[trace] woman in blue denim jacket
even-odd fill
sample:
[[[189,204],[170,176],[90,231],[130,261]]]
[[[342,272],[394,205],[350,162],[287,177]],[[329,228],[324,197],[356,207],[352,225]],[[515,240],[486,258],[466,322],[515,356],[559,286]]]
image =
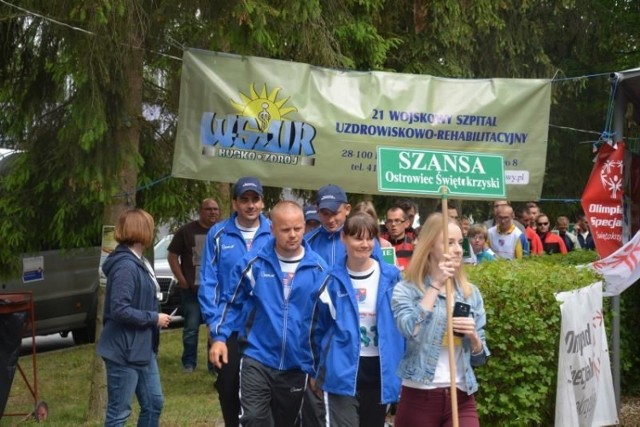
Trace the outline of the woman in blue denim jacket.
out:
[[[402,379],[402,390],[394,425],[398,427],[409,426],[439,426],[451,424],[450,367],[446,335],[447,319],[445,287],[448,278],[455,282],[455,300],[470,304],[470,317],[455,317],[452,321],[452,329],[463,337],[455,337],[455,373],[457,392],[459,426],[479,426],[474,394],[478,387],[472,367],[484,364],[489,353],[486,344],[484,330],[486,316],[482,298],[478,289],[467,280],[462,267],[463,239],[459,225],[451,219],[448,223],[449,253],[443,252],[443,216],[437,213],[429,216],[423,226],[410,264],[405,273],[405,280],[396,285],[393,293],[392,308],[397,326],[406,339],[406,350],[399,366],[398,374]]]

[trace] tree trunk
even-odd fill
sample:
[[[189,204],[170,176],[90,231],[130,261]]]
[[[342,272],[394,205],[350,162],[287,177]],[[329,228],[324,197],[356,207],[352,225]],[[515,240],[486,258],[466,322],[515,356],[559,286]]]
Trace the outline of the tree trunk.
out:
[[[226,183],[217,183],[216,186],[220,196],[219,195],[220,200],[218,200],[221,216],[221,218],[224,218],[226,212],[226,217],[230,217],[233,211],[231,200],[232,194],[232,184],[230,185]]]
[[[111,203],[106,203],[104,211],[104,225],[115,225],[123,212],[136,206],[136,190],[137,186],[139,146],[140,142],[140,119],[142,115],[143,59],[143,50],[135,47],[142,47],[142,36],[137,26],[130,26],[130,32],[129,45],[133,47],[128,53],[127,60],[120,62],[123,68],[124,82],[126,89],[121,103],[123,120],[117,123],[111,135],[114,150],[118,153],[118,172],[114,178],[119,181],[120,193],[113,198]],[[87,421],[91,423],[104,420],[107,401],[106,374],[103,360],[96,354],[94,358],[89,409]],[[96,327],[96,342],[98,342],[102,330],[105,290],[101,285],[98,297],[98,309]]]

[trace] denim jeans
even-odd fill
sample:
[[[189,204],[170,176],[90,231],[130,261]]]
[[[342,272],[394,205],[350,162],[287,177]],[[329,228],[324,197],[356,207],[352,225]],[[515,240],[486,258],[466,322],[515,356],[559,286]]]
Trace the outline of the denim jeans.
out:
[[[184,319],[183,330],[183,346],[182,363],[184,367],[191,367],[195,368],[197,364],[197,355],[199,328],[202,320],[197,294],[188,289],[181,289],[182,305],[182,314]]]
[[[106,367],[108,399],[105,423],[105,427],[124,426],[131,413],[131,403],[134,392],[138,400],[140,411],[137,426],[146,427],[158,426],[160,416],[164,402],[156,357],[154,353],[149,365],[143,367],[128,365],[123,365],[104,359]]]

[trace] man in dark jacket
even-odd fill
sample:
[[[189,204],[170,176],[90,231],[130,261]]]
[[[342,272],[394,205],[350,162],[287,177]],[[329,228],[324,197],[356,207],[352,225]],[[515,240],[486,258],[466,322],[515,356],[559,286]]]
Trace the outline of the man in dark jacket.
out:
[[[204,199],[200,205],[199,212],[199,218],[184,225],[176,231],[168,248],[168,263],[181,291],[182,315],[184,319],[183,334],[183,345],[182,362],[184,371],[188,373],[193,372],[197,364],[197,355],[199,328],[202,321],[200,306],[198,300],[198,290],[200,286],[200,268],[204,243],[208,230],[218,221],[220,210],[217,202],[212,199]]]

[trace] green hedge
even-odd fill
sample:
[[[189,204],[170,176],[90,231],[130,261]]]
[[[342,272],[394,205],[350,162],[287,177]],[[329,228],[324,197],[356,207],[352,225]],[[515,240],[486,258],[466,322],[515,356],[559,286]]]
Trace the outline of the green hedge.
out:
[[[472,283],[478,286],[483,296],[487,315],[487,343],[492,354],[486,365],[476,369],[479,385],[477,396],[478,408],[482,425],[553,425],[555,410],[555,394],[557,371],[557,356],[560,332],[560,315],[559,304],[554,298],[555,293],[580,288],[600,280],[596,274],[586,269],[577,269],[574,265],[585,264],[596,259],[596,254],[590,251],[572,252],[565,256],[558,255],[529,258],[521,261],[494,261],[467,268],[468,275]]]
[[[620,325],[621,379],[621,388],[622,395],[636,395],[640,394],[640,365],[640,341],[638,338],[640,335],[640,287],[637,283],[621,293],[621,299],[620,308],[621,314]],[[609,317],[605,320],[610,322]],[[611,341],[609,345],[611,349]]]

